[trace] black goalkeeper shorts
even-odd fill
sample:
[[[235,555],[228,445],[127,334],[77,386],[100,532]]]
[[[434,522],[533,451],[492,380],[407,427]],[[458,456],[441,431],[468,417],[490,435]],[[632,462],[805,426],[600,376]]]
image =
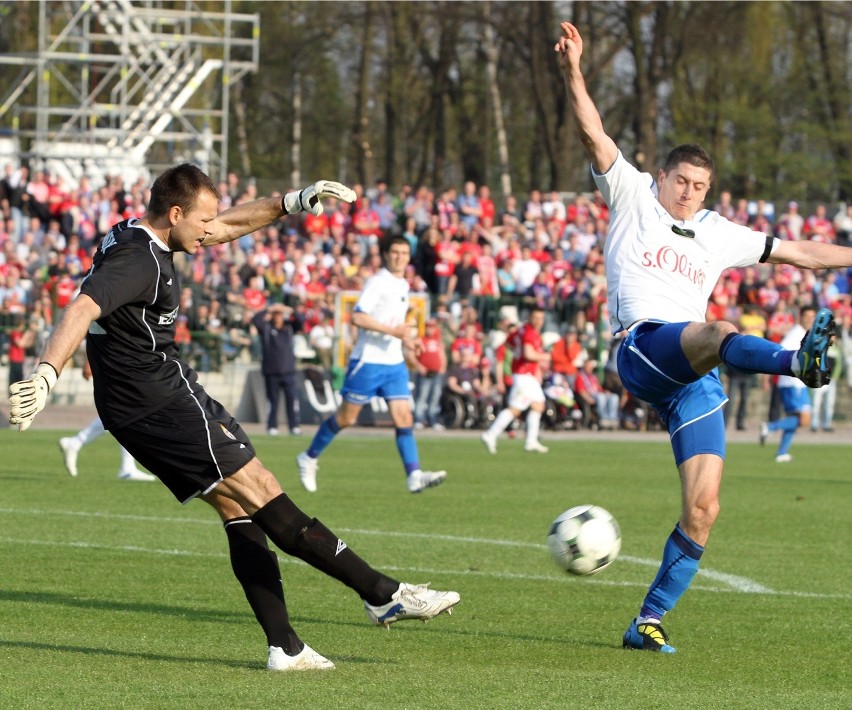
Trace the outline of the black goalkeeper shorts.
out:
[[[255,457],[255,451],[248,437],[237,422],[221,404],[201,390],[174,400],[161,409],[119,429],[110,430],[114,437],[136,460],[160,479],[180,502],[185,504],[197,496],[207,493],[226,477],[238,471]]]

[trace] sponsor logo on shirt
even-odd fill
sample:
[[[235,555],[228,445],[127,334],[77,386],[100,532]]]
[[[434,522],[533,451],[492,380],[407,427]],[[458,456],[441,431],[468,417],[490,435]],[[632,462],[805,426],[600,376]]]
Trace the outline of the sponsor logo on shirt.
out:
[[[664,271],[682,276],[697,286],[699,290],[703,290],[706,275],[704,271],[693,263],[686,254],[682,254],[670,246],[662,246],[655,255],[650,252],[644,252],[641,265],[650,268],[658,268]]]
[[[170,325],[175,321],[180,307],[176,307],[174,310],[168,313],[160,315],[159,322],[158,320],[159,325]]]

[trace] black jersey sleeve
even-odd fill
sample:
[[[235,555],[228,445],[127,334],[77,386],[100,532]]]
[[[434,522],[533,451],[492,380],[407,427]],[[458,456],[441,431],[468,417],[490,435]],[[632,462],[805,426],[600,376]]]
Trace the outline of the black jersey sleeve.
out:
[[[155,300],[159,277],[159,265],[148,245],[131,242],[113,244],[104,252],[97,255],[92,269],[81,285],[81,292],[92,298],[101,307],[101,318],[124,305],[134,303],[151,303]]]

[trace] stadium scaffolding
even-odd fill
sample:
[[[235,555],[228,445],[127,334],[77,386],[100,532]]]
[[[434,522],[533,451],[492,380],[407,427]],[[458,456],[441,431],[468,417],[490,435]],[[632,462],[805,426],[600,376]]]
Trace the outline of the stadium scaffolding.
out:
[[[88,174],[120,174],[128,170],[142,172],[181,160],[193,161],[214,177],[225,178],[227,170],[230,89],[246,75],[257,71],[259,60],[259,14],[231,13],[231,0],[223,0],[221,12],[210,12],[187,0],[183,9],[167,9],[161,1],[93,0],[70,1],[38,0],[38,48],[34,51],[0,55],[0,63],[21,66],[19,77],[0,98],[0,129],[13,140],[19,156],[76,181],[83,169]]]

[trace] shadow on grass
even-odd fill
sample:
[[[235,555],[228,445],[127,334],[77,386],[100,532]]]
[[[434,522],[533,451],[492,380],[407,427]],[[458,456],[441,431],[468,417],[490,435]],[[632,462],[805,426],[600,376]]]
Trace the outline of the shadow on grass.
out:
[[[234,623],[254,623],[254,616],[249,612],[203,609],[140,602],[136,603],[102,599],[82,598],[47,592],[16,591],[0,590],[0,601],[56,605],[90,610],[146,613],[183,618],[195,621]],[[474,638],[480,637],[515,641],[557,644],[572,647],[598,648],[603,649],[621,647],[617,644],[591,640],[579,640],[568,635],[555,637],[551,636],[460,627],[459,622],[464,623],[457,610],[455,619],[441,617],[426,624],[409,621],[393,625],[393,629],[374,629],[378,633],[439,633],[451,636]],[[290,614],[290,621],[297,627],[300,623],[363,629],[368,623]],[[70,648],[66,649],[81,652],[101,652],[96,649]],[[154,659],[160,658],[155,655],[137,654],[127,654]],[[369,660],[349,657],[349,661],[370,663]],[[206,662],[210,659],[175,659],[177,660]],[[11,643],[27,645],[23,642],[7,642],[0,640],[0,645]],[[44,647],[62,649],[58,646],[43,645]],[[34,643],[35,648],[43,646]]]
[[[105,599],[97,599],[46,592],[0,590],[0,601],[54,605],[82,609],[102,611],[122,611],[180,617],[196,621],[210,621],[232,623],[240,623],[255,619],[248,610],[244,612],[193,608],[141,602],[127,602]]]
[[[210,664],[243,670],[265,670],[265,664],[259,661],[255,663],[217,658],[185,657],[152,653],[127,651],[115,649],[43,643],[39,642],[15,641],[0,639],[0,647],[62,652],[89,655],[107,656],[151,661],[193,664]]]

